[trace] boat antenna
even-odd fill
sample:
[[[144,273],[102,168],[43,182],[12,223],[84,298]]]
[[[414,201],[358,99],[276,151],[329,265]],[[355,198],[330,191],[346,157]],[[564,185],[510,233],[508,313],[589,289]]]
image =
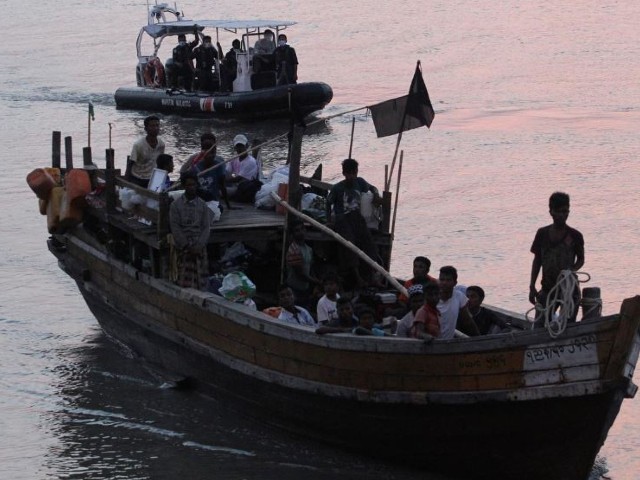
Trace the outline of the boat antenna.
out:
[[[111,151],[112,147],[112,131],[113,125],[110,121],[108,124],[109,130],[109,148]]]

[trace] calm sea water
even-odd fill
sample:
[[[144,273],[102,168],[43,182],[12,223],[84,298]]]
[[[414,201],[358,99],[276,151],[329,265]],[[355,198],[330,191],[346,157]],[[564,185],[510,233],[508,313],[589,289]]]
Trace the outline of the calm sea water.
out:
[[[640,37],[637,26],[640,3],[611,1],[400,1],[262,2],[220,0],[210,11],[204,2],[191,1],[180,6],[190,18],[286,18],[300,22],[289,30],[289,40],[299,54],[301,80],[322,80],[332,85],[336,96],[322,117],[405,94],[417,59],[422,61],[424,76],[437,114],[432,128],[406,132],[392,273],[402,276],[410,273],[413,255],[429,255],[435,268],[449,263],[458,267],[461,283],[484,285],[489,303],[525,313],[531,255],[527,252],[536,228],[550,222],[546,202],[551,191],[564,190],[572,195],[571,225],[585,233],[587,270],[592,284],[602,287],[605,313],[618,311],[621,300],[639,292],[640,269],[638,167],[640,108]],[[274,431],[236,414],[226,406],[193,393],[163,388],[163,380],[105,339],[73,285],[46,250],[46,225],[24,180],[31,168],[49,165],[52,129],[73,137],[76,163],[87,140],[87,101],[92,100],[97,110],[90,143],[99,164],[109,141],[109,122],[118,166],[122,167],[133,140],[142,133],[142,112],[116,111],[112,95],[117,86],[134,83],[134,41],[145,16],[144,2],[23,0],[6,5],[0,18],[0,110],[3,182],[0,196],[0,477],[10,479],[61,478],[224,478],[313,479],[344,478],[435,479],[439,477],[379,463]],[[637,480],[640,470],[640,399],[626,401],[602,451],[592,478]],[[242,126],[168,116],[163,118],[163,134],[170,152],[180,160],[197,148],[200,132],[212,128],[222,141],[221,154],[229,155],[231,138],[238,133],[269,139],[286,132],[286,122],[266,122]],[[327,179],[339,179],[339,162],[348,154],[352,114],[322,122],[310,130],[303,145],[303,164],[308,174],[321,162]],[[361,162],[361,174],[381,186],[396,138],[376,139],[370,118],[357,112],[353,156]],[[264,151],[269,166],[283,161],[283,141]]]

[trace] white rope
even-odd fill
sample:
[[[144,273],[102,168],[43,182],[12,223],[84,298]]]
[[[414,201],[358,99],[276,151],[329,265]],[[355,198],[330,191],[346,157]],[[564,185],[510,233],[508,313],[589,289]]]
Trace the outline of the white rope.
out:
[[[579,283],[587,283],[590,279],[590,275],[585,272],[575,272],[571,270],[562,270],[555,285],[549,292],[547,296],[545,305],[538,304],[526,313],[527,318],[530,322],[529,313],[535,310],[536,314],[532,326],[533,329],[535,320],[541,316],[545,319],[545,326],[551,338],[556,338],[564,332],[568,321],[571,317],[577,307],[573,298],[573,294]],[[579,280],[577,275],[584,275],[588,278],[584,280]],[[559,313],[554,315],[555,310],[559,308]]]

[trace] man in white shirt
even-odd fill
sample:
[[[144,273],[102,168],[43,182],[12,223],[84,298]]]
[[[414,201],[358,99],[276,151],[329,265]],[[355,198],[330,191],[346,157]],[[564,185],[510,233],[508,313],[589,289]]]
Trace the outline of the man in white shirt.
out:
[[[257,160],[249,153],[249,143],[247,138],[244,134],[239,134],[234,137],[233,143],[235,151],[239,155],[227,164],[227,181],[233,183],[238,183],[244,180],[254,180],[258,178],[258,169]]]
[[[469,313],[467,306],[468,299],[464,293],[455,288],[458,276],[457,271],[453,266],[445,266],[440,269],[439,279],[440,291],[440,300],[438,303],[437,308],[440,313],[440,325],[441,329],[438,339],[453,339],[457,328],[464,333],[471,336],[479,335],[479,332]]]
[[[320,299],[317,304],[317,317],[318,323],[322,325],[327,324],[331,321],[338,318],[337,307],[337,301],[340,297],[337,290],[339,289],[337,277],[334,275],[326,275],[323,280],[323,286],[325,294]]]
[[[164,153],[165,149],[165,144],[162,139],[158,136],[160,129],[160,119],[156,116],[149,116],[144,119],[144,128],[147,135],[139,139],[134,143],[127,168],[125,178],[130,181],[147,189],[150,178],[156,165],[156,160],[159,155]]]

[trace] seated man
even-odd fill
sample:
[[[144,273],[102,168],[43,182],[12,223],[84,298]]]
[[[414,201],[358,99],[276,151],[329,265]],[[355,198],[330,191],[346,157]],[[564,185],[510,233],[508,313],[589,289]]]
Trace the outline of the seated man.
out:
[[[191,171],[198,175],[199,185],[198,195],[207,202],[224,200],[227,209],[231,209],[226,188],[224,167],[222,158],[216,155],[217,150],[216,143],[216,136],[212,133],[206,133],[201,136],[201,152],[195,154],[188,158],[182,169],[191,164]]]
[[[400,319],[396,333],[398,337],[411,337],[410,332],[414,322],[415,316],[418,310],[422,308],[424,304],[424,295],[423,286],[420,284],[410,286],[407,290],[408,296],[408,301],[410,309],[406,315]]]
[[[339,300],[340,296],[338,292],[339,288],[338,279],[336,275],[328,274],[323,279],[323,283],[324,295],[319,300],[317,304],[317,319],[319,324],[324,325],[338,318],[337,309],[337,301]]]
[[[342,161],[342,173],[346,179],[334,185],[327,196],[326,207],[327,222],[331,223],[331,215],[333,210],[335,221],[335,231],[347,240],[354,244],[375,261],[380,262],[378,252],[365,221],[360,211],[361,201],[361,195],[366,192],[372,191],[375,203],[380,203],[380,198],[377,189],[369,184],[362,178],[358,176],[358,161],[349,158]],[[368,267],[364,267],[367,271],[366,278],[361,275],[359,257],[349,249],[342,247],[338,250],[340,254],[340,264],[346,275],[348,284],[360,288],[366,286],[372,278]]]
[[[500,319],[491,311],[481,305],[485,297],[485,292],[481,287],[473,285],[466,288],[466,295],[468,299],[468,310],[481,335],[493,333],[498,333],[504,330],[509,330],[509,326],[504,320]]]
[[[424,286],[428,283],[437,283],[437,279],[428,275],[431,266],[431,262],[427,257],[421,256],[416,256],[413,261],[413,277],[404,283],[404,287],[408,289],[414,285],[418,284]],[[404,305],[408,304],[408,298],[402,294],[398,297],[398,301]]]
[[[439,281],[440,289],[440,299],[437,305],[438,310],[440,313],[440,330],[439,339],[450,339],[454,338],[456,328],[467,335],[474,336],[479,335],[478,328],[471,318],[467,305],[468,301],[466,295],[455,287],[457,283],[458,274],[456,269],[452,266],[445,266],[440,269]]]
[[[249,143],[247,138],[243,133],[235,136],[233,142],[234,148],[238,155],[227,164],[226,181],[230,185],[229,192],[230,197],[236,201],[248,203],[254,203],[255,195],[260,188],[262,184],[259,180],[258,162],[249,152]]]
[[[177,276],[174,280],[180,287],[195,288],[201,290],[205,290],[207,286],[207,280],[209,275],[207,253],[206,247],[210,232],[210,217],[209,210],[205,202],[197,196],[198,180],[194,173],[188,172],[181,175],[181,182],[185,189],[185,193],[171,204],[169,212],[169,219],[177,265]]]
[[[347,298],[341,296],[336,302],[338,317],[332,320],[325,326],[319,327],[316,331],[317,334],[337,333],[343,333],[350,332],[358,325],[359,319],[355,316],[351,301]]]
[[[280,288],[279,293],[279,301],[281,309],[277,318],[283,322],[297,325],[310,326],[315,326],[316,322],[310,314],[305,308],[295,305],[295,298],[293,290],[289,287],[285,285]]]
[[[440,313],[437,307],[440,297],[440,287],[436,282],[427,284],[423,287],[424,293],[424,305],[416,312],[414,320],[408,334],[412,338],[422,339],[428,342],[440,336],[441,329],[440,320]]]

